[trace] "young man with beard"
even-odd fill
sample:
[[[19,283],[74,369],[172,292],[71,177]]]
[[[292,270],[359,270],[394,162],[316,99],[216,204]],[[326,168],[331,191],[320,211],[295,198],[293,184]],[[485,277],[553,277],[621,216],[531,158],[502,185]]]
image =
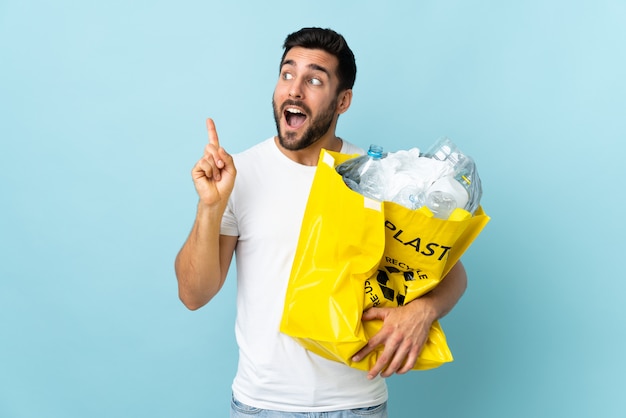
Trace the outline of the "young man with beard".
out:
[[[384,345],[383,353],[370,372],[365,372],[318,356],[306,350],[291,338],[279,332],[282,304],[298,239],[301,222],[321,149],[353,154],[364,151],[335,135],[338,116],[347,111],[351,103],[356,67],[353,54],[342,36],[329,29],[306,28],[287,36],[273,98],[274,113],[278,134],[232,157],[220,145],[213,120],[207,120],[209,141],[202,157],[193,168],[192,175],[199,199],[195,221],[191,232],[178,255],[175,263],[180,298],[189,309],[195,310],[208,303],[222,287],[235,252],[238,279],[236,333],[239,350],[239,364],[232,388],[231,416],[284,417],[310,416],[343,417],[359,416],[386,417],[387,388],[383,377],[411,371],[433,321],[450,311],[464,292],[467,278],[463,267],[459,262],[438,287],[428,294],[399,308],[373,308],[364,313],[363,320],[384,320],[383,327],[355,357],[356,362],[379,345]]]

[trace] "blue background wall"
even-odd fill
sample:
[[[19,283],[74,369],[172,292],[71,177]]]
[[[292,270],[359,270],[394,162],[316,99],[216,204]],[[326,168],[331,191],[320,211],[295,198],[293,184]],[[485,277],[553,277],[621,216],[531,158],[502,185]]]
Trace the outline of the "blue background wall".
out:
[[[439,369],[389,378],[392,417],[623,417],[626,412],[624,397],[626,290],[621,260],[624,253],[623,186],[626,131],[626,4],[621,1],[348,1],[320,0],[309,4],[286,1],[222,2],[192,1],[58,1],[0,0],[0,417],[226,417],[237,354],[233,335],[235,286],[232,273],[221,295],[198,312],[187,312],[178,300],[172,262],[191,226],[197,201],[189,174],[206,141],[204,118],[215,117],[223,146],[234,153],[274,134],[270,103],[285,35],[304,26],[332,27],[346,36],[356,55],[359,67],[352,109],[340,119],[339,134],[364,147],[375,141],[390,150],[428,146],[443,134],[450,137],[477,160],[485,191],[483,205],[493,220],[463,258],[472,280],[464,298],[443,323],[456,361]]]

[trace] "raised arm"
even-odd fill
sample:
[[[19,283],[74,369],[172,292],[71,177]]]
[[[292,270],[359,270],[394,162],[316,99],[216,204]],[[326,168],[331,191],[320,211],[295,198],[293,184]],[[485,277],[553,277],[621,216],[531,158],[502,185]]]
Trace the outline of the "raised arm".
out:
[[[192,170],[192,176],[199,198],[196,216],[191,232],[177,256],[175,262],[175,269],[178,282],[179,297],[186,307],[192,310],[200,308],[210,301],[222,287],[231,262],[237,241],[237,237],[220,235],[221,220],[234,185],[236,172],[232,157],[220,146],[214,122],[207,118],[207,126],[209,141],[205,148],[203,157],[196,163]]]

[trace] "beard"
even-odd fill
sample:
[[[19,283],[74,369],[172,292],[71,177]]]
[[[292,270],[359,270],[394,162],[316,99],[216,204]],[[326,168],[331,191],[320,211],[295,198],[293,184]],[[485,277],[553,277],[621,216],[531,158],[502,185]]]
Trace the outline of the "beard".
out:
[[[322,110],[317,116],[313,118],[309,126],[299,139],[296,132],[281,132],[281,121],[284,116],[284,108],[289,105],[299,106],[306,111],[307,115],[311,115],[310,109],[299,101],[287,101],[282,104],[281,109],[278,108],[273,98],[272,103],[275,121],[280,145],[284,148],[291,151],[296,151],[304,149],[315,143],[324,135],[329,131],[335,116],[335,112],[337,104],[337,98],[335,98],[327,108]]]

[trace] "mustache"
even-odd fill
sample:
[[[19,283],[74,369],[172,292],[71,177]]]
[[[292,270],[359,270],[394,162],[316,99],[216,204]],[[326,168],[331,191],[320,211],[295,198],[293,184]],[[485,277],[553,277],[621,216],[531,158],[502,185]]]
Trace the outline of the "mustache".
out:
[[[281,106],[281,111],[284,111],[286,107],[293,106],[298,107],[304,110],[306,114],[311,114],[311,112],[307,105],[300,101],[288,99],[289,100],[284,101]]]

